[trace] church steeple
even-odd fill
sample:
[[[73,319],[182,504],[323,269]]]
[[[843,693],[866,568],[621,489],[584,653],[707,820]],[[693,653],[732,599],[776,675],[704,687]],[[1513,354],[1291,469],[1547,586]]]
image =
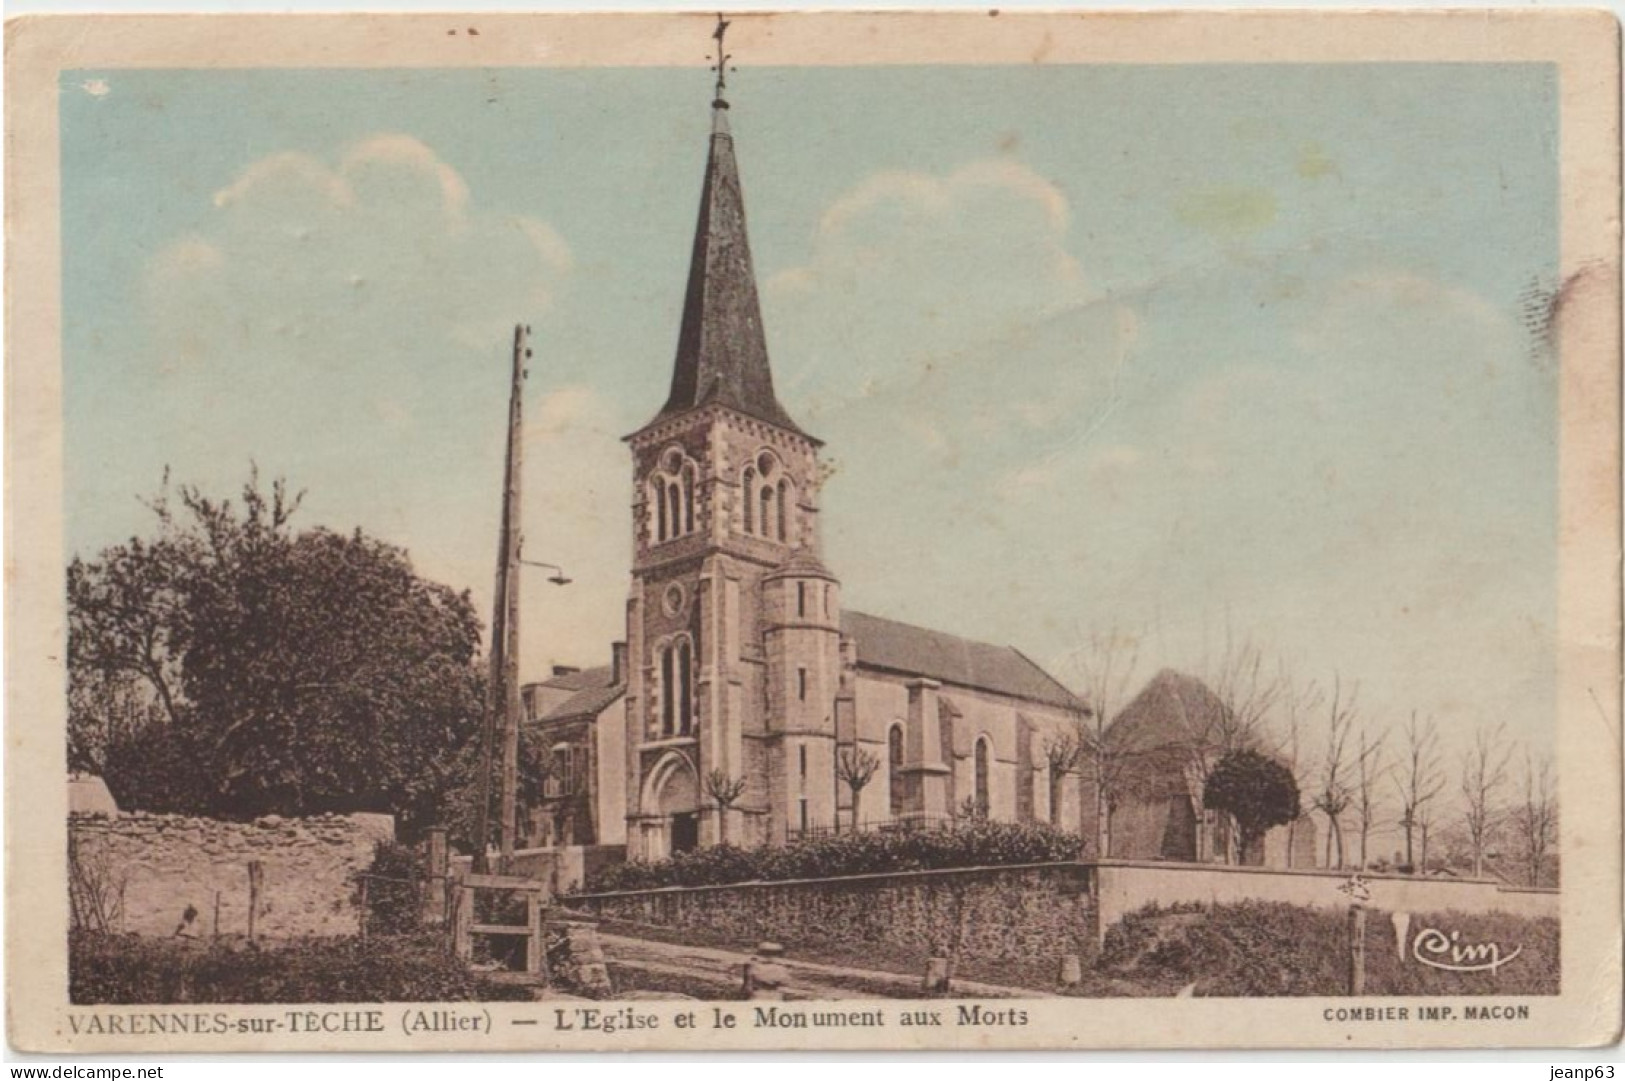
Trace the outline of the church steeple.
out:
[[[729,56],[722,47],[727,23],[719,20],[717,77],[711,136],[670,393],[657,421],[714,402],[799,434],[804,434],[776,400],[747,235],[742,193],[728,120],[725,77]]]

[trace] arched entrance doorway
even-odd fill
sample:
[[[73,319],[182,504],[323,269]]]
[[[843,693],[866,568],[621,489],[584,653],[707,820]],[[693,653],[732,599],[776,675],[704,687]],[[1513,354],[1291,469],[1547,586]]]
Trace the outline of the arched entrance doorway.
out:
[[[659,858],[691,850],[698,846],[700,801],[697,778],[691,765],[685,757],[672,752],[661,760],[651,772],[646,783],[644,806],[659,817],[658,836],[651,839],[649,858]]]

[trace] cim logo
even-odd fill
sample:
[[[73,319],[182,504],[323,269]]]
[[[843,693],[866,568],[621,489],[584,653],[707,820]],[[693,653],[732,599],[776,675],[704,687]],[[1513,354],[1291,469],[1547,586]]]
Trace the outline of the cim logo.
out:
[[[1492,942],[1477,944],[1461,944],[1459,931],[1446,932],[1433,928],[1423,928],[1413,940],[1412,953],[1417,962],[1442,970],[1457,972],[1491,972],[1513,960],[1522,952],[1521,944],[1503,957],[1499,944]]]

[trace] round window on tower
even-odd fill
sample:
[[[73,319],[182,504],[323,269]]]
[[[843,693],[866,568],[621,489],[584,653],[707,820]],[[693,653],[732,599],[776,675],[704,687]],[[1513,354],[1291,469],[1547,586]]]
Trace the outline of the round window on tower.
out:
[[[665,590],[662,599],[662,605],[666,615],[675,617],[683,610],[686,600],[685,591],[680,583],[670,583]]]
[[[776,464],[773,458],[770,454],[764,452],[759,456],[757,464],[760,475],[764,478],[771,476],[774,470]]]

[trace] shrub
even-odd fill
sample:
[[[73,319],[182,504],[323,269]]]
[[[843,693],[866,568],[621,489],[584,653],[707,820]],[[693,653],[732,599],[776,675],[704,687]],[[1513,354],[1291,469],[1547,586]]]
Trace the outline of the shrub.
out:
[[[859,832],[806,838],[783,845],[749,849],[723,845],[699,849],[659,861],[631,861],[605,868],[589,876],[583,892],[636,890],[678,886],[699,886],[950,868],[1068,861],[1079,857],[1083,843],[1078,836],[1046,825],[972,820],[949,829]]]
[[[76,933],[70,935],[70,1000],[77,1005],[114,1004],[460,1001],[482,997],[471,973],[452,956],[441,937],[433,935],[304,939],[258,949],[242,940],[201,941]]]
[[[391,841],[383,841],[376,845],[372,864],[359,876],[366,879],[366,920],[369,933],[391,935],[413,933],[422,930],[424,915],[424,874],[419,856],[411,847]]]

